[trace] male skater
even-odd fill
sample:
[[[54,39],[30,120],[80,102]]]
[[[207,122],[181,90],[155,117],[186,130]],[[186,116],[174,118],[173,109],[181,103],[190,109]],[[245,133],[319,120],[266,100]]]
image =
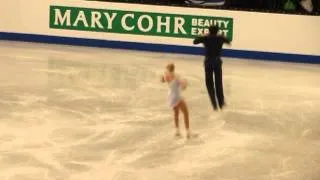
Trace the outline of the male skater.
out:
[[[205,69],[205,78],[207,90],[212,104],[214,109],[214,110],[218,111],[218,106],[219,105],[220,109],[222,109],[225,105],[223,89],[222,74],[222,66],[221,53],[223,44],[225,43],[230,45],[231,41],[224,37],[225,36],[218,35],[219,28],[216,26],[212,26],[210,27],[209,28],[209,34],[204,36],[198,37],[194,39],[193,44],[196,44],[203,43],[205,47],[205,59],[204,63]],[[213,77],[213,72],[215,76],[215,82],[214,84]],[[218,105],[217,106],[217,100],[216,102],[215,96],[217,96],[218,101]]]

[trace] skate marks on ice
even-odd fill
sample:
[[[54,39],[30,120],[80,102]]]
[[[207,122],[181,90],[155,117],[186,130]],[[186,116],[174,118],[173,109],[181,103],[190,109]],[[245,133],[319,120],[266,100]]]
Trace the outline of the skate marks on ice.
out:
[[[228,105],[222,112],[212,112],[203,80],[203,69],[201,57],[114,50],[57,46],[28,45],[27,49],[23,45],[15,50],[4,44],[2,54],[9,54],[10,58],[3,57],[0,62],[6,70],[0,72],[1,79],[0,90],[0,130],[0,179],[11,180],[45,179],[52,180],[136,180],[162,179],[171,180],[181,179],[192,180],[292,180],[319,179],[319,127],[319,113],[316,107],[320,106],[320,93],[317,81],[319,68],[292,69],[290,63],[281,66],[264,63],[268,68],[257,62],[225,60],[226,96]],[[185,93],[190,109],[190,125],[192,132],[199,133],[199,137],[187,141],[183,130],[181,139],[175,139],[172,113],[166,105],[167,87],[159,83],[158,75],[163,73],[164,60],[177,62],[177,70],[189,81],[190,85]],[[7,79],[8,75],[15,78]]]

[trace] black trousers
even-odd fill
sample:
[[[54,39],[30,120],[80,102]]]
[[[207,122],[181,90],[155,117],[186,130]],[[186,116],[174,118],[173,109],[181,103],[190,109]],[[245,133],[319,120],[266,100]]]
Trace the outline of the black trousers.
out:
[[[204,61],[205,71],[205,78],[207,90],[210,98],[210,100],[214,109],[217,109],[219,104],[220,109],[221,108],[223,107],[225,103],[224,98],[223,86],[222,75],[222,62],[220,58],[216,58],[218,59],[207,59]],[[213,76],[213,74],[215,78],[213,81]]]
[[[320,0],[312,0],[313,5],[314,7],[314,11],[320,13]]]

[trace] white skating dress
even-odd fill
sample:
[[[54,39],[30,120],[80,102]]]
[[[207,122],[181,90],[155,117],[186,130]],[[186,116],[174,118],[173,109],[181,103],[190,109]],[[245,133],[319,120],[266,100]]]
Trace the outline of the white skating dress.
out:
[[[180,91],[180,87],[178,79],[175,79],[173,80],[169,83],[167,84],[169,85],[168,98],[169,106],[172,108],[174,108],[180,101],[182,99]]]

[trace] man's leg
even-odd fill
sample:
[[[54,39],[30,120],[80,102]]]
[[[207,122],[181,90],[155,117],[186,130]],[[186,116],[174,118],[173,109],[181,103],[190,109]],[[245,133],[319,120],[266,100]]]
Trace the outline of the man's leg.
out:
[[[210,98],[210,100],[213,106],[214,110],[217,110],[217,104],[215,96],[215,91],[213,77],[213,67],[211,63],[205,62],[205,78],[207,90]]]
[[[214,67],[215,81],[217,96],[218,101],[220,108],[224,108],[223,107],[225,103],[224,98],[223,86],[222,71],[222,64],[220,63],[218,64]]]

